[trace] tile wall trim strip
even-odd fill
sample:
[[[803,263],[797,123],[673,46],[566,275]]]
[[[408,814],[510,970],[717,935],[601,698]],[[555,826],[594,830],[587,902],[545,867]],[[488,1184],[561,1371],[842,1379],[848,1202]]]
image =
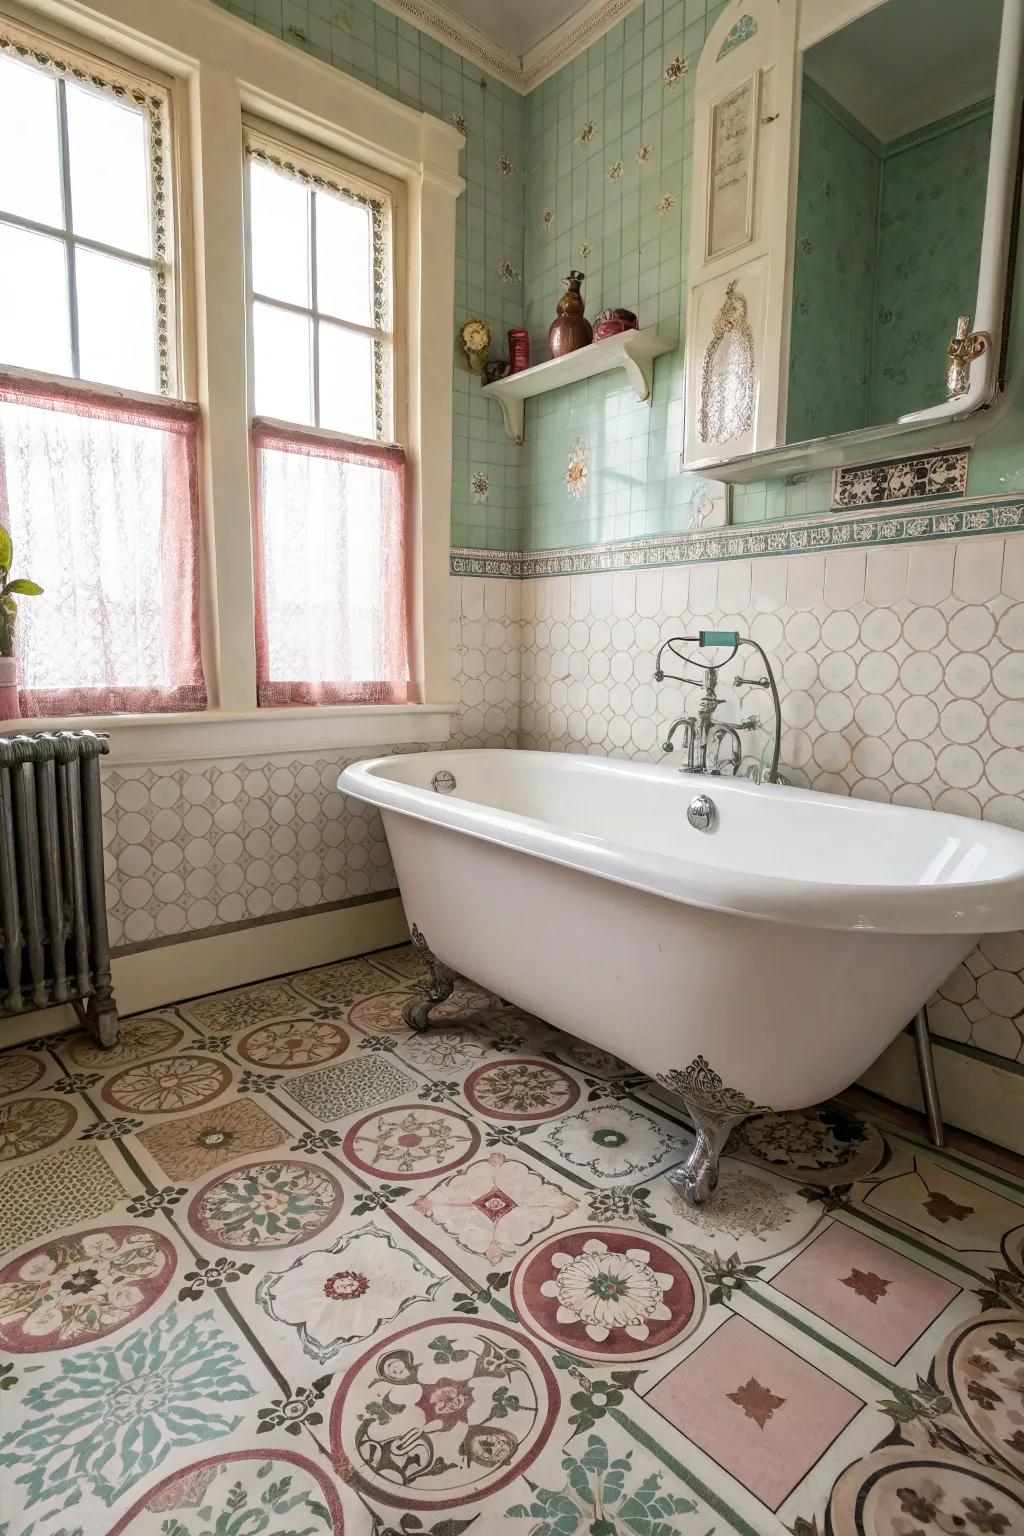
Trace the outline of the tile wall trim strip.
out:
[[[331,902],[274,913],[259,917],[212,925],[201,929],[186,930],[176,934],[119,946],[111,950],[111,959],[120,959],[154,950],[213,937],[220,937],[254,928],[348,909],[394,899],[400,894],[396,887],[376,892],[371,892]]]
[[[519,579],[628,570],[873,547],[1024,530],[1024,500],[986,498],[965,502],[952,510],[948,504],[914,506],[912,511],[817,515],[811,518],[747,527],[637,538],[596,545],[516,552],[455,547],[450,554],[451,575]]]

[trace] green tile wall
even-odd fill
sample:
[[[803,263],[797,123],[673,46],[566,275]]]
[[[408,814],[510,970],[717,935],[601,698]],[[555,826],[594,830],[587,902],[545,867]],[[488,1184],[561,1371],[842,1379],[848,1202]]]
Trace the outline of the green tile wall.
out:
[[[471,63],[370,0],[217,0],[225,9],[414,108],[449,120],[460,116],[469,130],[460,165],[468,187],[457,205],[456,284],[456,324],[473,314],[488,319],[503,350],[506,329],[523,324],[523,298],[526,99]],[[505,436],[496,407],[480,398],[478,379],[470,375],[457,354],[454,381],[452,543],[483,548],[520,548],[522,533],[522,453]],[[476,472],[486,473],[490,481],[485,499],[474,500],[471,481]],[[499,270],[506,261],[519,277],[505,282]],[[515,170],[509,176],[499,167],[499,156],[506,156]]]
[[[692,177],[692,77],[708,30],[723,8],[712,0],[648,0],[525,99],[370,0],[217,0],[228,9],[415,108],[465,120],[470,132],[462,165],[468,188],[458,207],[456,319],[475,313],[491,321],[499,343],[510,325],[529,324],[534,361],[542,360],[564,273],[577,265],[587,272],[587,313],[618,304],[637,309],[641,324],[679,338],[686,304],[689,205]],[[657,361],[653,405],[638,405],[612,375],[528,402],[526,447],[516,448],[505,436],[497,407],[480,396],[478,380],[456,366],[452,518],[452,543],[481,548],[542,548],[688,529],[704,494],[700,480],[677,473],[682,431],[682,349]],[[1017,304],[1009,367],[1013,403],[973,454],[971,494],[1024,493],[1024,389],[1024,305]],[[828,512],[830,476],[825,472],[733,488],[732,521],[743,524]],[[565,477],[576,442],[585,444],[588,474],[581,499],[570,496]],[[664,70],[678,56],[691,71],[670,90]],[[479,471],[490,477],[486,500],[474,502],[470,478]],[[506,260],[526,281],[505,283],[498,273]],[[516,174],[506,178],[497,164],[500,153],[512,159]],[[621,177],[608,173],[621,160]]]

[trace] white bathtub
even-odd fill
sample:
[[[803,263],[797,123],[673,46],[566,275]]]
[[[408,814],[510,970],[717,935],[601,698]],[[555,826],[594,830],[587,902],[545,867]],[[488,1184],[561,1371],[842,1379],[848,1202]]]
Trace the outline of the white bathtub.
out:
[[[623,1057],[679,1094],[698,1130],[698,1145],[683,1183],[690,1198],[703,1199],[717,1180],[717,1156],[732,1126],[755,1110],[804,1108],[844,1090],[871,1064],[985,933],[1024,928],[1024,834],[992,824],[938,813],[722,778],[690,776],[668,766],[516,750],[472,750],[394,756],[351,766],[339,778],[339,788],[381,809],[407,915],[437,959],[548,1021]],[[696,794],[710,795],[718,814],[709,833],[689,826],[686,808]]]

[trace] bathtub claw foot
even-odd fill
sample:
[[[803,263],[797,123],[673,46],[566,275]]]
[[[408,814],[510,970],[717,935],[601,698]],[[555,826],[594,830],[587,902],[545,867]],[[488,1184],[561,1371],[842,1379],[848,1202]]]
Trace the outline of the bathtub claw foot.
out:
[[[432,1022],[430,1016],[433,1010],[442,1004],[452,995],[455,985],[455,974],[433,954],[420,930],[413,924],[411,934],[413,945],[426,966],[430,976],[430,983],[425,997],[412,999],[404,1005],[402,1012],[403,1018],[410,1027],[418,1031],[426,1030]]]
[[[697,1115],[688,1105],[688,1111],[694,1123],[695,1141],[693,1151],[683,1167],[666,1175],[668,1181],[690,1207],[703,1205],[713,1193],[718,1183],[720,1157],[733,1127],[742,1120],[743,1116],[731,1121],[713,1124]]]

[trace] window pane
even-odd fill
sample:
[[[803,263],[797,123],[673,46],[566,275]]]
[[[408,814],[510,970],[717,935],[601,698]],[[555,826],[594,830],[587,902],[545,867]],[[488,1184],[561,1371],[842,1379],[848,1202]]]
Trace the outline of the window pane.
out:
[[[71,372],[65,248],[63,242],[0,223],[0,363],[60,374]]]
[[[80,347],[80,373],[84,379],[154,393],[158,387],[155,327],[154,279],[149,269],[76,246],[76,260]]]
[[[316,193],[316,221],[317,289],[318,307],[323,312],[364,325],[373,325],[372,251],[372,232],[369,209],[328,194]]]
[[[0,209],[49,225],[63,227],[59,150],[59,137],[55,79],[47,73],[5,56],[0,56]]]
[[[312,360],[311,323],[308,318],[256,302],[253,306],[255,414],[312,426]]]
[[[309,276],[309,193],[301,183],[256,161],[250,160],[250,216],[253,288],[256,293],[303,306],[310,305]]]
[[[68,83],[67,98],[73,226],[75,233],[114,247],[146,256],[151,255],[150,193],[147,142],[147,120],[143,111],[87,88]]]
[[[371,339],[327,323],[320,323],[320,426],[364,438],[375,438],[373,343]]]

